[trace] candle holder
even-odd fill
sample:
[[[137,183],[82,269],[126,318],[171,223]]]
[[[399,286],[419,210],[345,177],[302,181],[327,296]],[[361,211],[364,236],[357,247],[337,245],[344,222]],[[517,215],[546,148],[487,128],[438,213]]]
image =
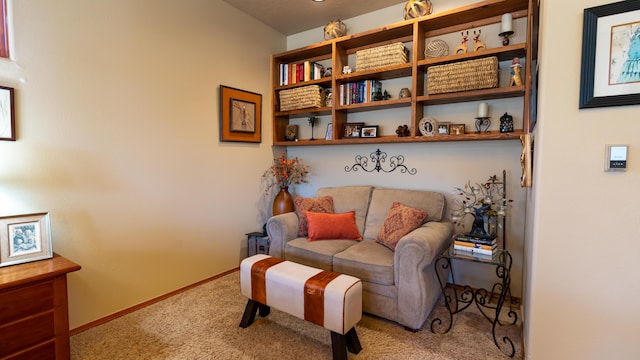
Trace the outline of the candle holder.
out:
[[[502,42],[503,46],[505,46],[509,45],[510,41],[509,37],[514,34],[514,31],[504,31],[506,32],[502,32],[498,35],[501,36],[503,38]]]
[[[476,119],[475,123],[476,133],[488,132],[489,126],[490,128],[491,122],[490,117],[477,117],[474,119]]]

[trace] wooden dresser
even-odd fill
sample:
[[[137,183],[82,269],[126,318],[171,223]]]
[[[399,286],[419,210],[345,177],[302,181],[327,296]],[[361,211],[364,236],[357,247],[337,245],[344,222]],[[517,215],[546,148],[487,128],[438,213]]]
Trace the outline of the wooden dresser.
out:
[[[69,330],[66,274],[81,269],[79,265],[61,256],[54,254],[54,258],[0,268],[0,360],[11,359],[70,359]]]

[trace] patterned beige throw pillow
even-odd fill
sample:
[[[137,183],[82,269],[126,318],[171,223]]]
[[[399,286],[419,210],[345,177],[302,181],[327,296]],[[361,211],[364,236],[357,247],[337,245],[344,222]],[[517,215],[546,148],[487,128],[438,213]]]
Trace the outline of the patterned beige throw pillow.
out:
[[[404,205],[399,202],[394,202],[391,207],[389,212],[381,228],[376,240],[377,242],[383,244],[394,251],[399,239],[420,226],[427,217],[428,214],[422,210],[409,207]]]

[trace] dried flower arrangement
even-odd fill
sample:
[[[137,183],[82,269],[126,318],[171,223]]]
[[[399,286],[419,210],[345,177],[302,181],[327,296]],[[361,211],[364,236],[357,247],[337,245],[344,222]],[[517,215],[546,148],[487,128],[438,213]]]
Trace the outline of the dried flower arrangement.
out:
[[[307,183],[306,177],[309,172],[309,166],[303,164],[301,159],[297,157],[288,160],[286,152],[282,152],[278,157],[274,158],[273,163],[263,174],[262,178],[266,185],[265,193],[268,194],[273,187],[277,186],[282,187],[286,187],[303,183]]]

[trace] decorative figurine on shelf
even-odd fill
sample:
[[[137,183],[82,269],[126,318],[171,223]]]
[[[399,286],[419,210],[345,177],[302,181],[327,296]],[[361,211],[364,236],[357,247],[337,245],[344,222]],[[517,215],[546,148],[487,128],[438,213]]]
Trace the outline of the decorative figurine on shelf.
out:
[[[325,107],[332,107],[332,93],[331,89],[326,89],[325,92]]]
[[[512,62],[511,69],[511,79],[510,86],[521,86],[522,84],[521,76],[520,74],[522,66],[520,63],[520,59],[517,57],[515,57]]]
[[[318,122],[318,118],[316,116],[312,116],[308,118],[308,122],[311,127],[312,132],[311,137],[309,140],[315,140],[314,137],[314,128],[316,123]]]
[[[513,132],[513,117],[507,113],[505,112],[503,116],[500,119],[500,132],[503,133]]]
[[[416,18],[431,14],[432,12],[432,4],[430,0],[411,0],[406,3],[404,10],[404,20],[408,20],[410,18]]]
[[[486,49],[487,48],[484,42],[480,41],[481,31],[481,29],[479,29],[476,35],[476,31],[474,29],[474,52],[482,49]]]
[[[342,73],[345,74],[349,74],[353,71],[352,70],[349,65],[347,65],[343,66],[343,68]]]
[[[397,127],[396,133],[398,136],[399,137],[405,137],[410,136],[410,130],[407,125],[401,125]]]
[[[461,32],[462,40],[461,45],[456,48],[455,50],[455,54],[463,54],[467,53],[467,46],[469,31],[466,31],[466,34],[463,30],[463,32]]]
[[[323,77],[331,77],[332,75],[332,67],[328,67],[324,72]]]
[[[325,40],[333,39],[344,36],[347,32],[347,28],[345,24],[340,20],[332,20],[324,26],[324,36]]]
[[[411,93],[409,89],[407,88],[403,88],[400,90],[399,97],[400,98],[404,98],[411,97]]]
[[[509,13],[507,13],[502,16],[501,21],[501,31],[499,34],[503,39],[502,43],[504,47],[505,46],[509,45],[510,39],[509,41],[509,36],[513,35],[514,34],[512,21],[512,15]]]

